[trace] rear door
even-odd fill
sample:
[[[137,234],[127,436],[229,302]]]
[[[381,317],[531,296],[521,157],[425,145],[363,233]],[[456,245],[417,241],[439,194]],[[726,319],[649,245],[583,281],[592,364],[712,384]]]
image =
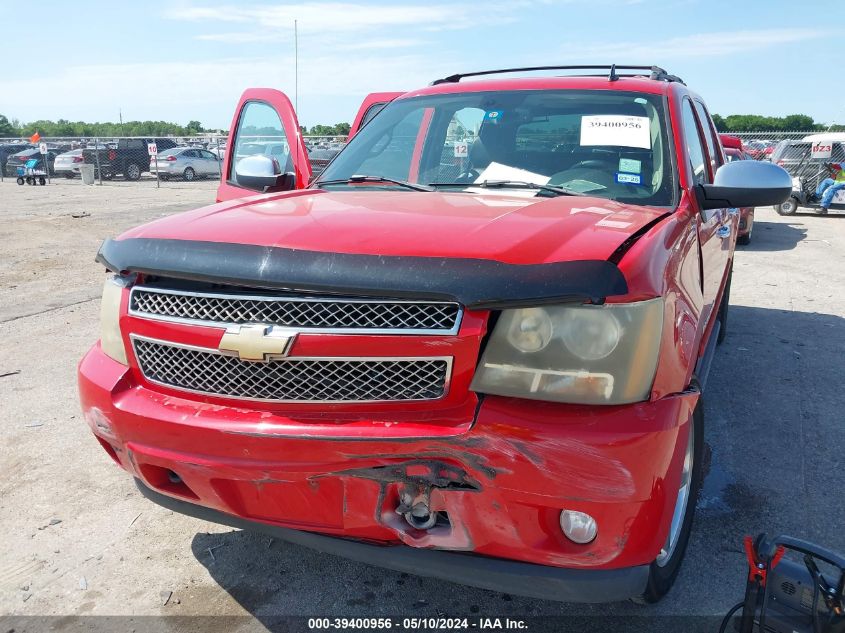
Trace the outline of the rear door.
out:
[[[350,139],[380,111],[385,105],[404,93],[398,92],[382,92],[368,94],[363,101],[351,127],[348,139]]]
[[[232,120],[223,167],[222,177],[217,196],[218,201],[222,201],[257,194],[262,192],[238,182],[236,164],[245,157],[257,154],[266,155],[267,146],[281,144],[285,149],[285,156],[273,156],[279,160],[281,172],[294,174],[295,189],[306,188],[311,176],[311,168],[295,111],[288,97],[280,91],[266,88],[252,88],[246,90],[241,97]]]

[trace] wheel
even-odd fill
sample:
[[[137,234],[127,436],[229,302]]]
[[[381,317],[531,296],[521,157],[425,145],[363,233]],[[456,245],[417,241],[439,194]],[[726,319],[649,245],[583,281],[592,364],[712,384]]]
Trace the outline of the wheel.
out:
[[[732,271],[731,269],[726,284],[722,300],[720,304],[718,315],[718,319],[720,326],[719,333],[717,339],[717,344],[721,344],[725,339],[727,332],[731,285],[732,281]]]
[[[39,177],[38,182],[39,185],[44,186],[46,185],[46,178],[42,176],[43,177]]]
[[[23,177],[17,177],[16,181],[18,185],[24,185],[25,183],[25,181]]]
[[[737,242],[740,245],[746,245],[750,244],[753,230],[753,213],[750,213],[746,220],[746,227],[747,231],[743,236],[738,237]]]
[[[188,181],[192,181],[194,180],[196,175],[194,170],[190,167],[188,167],[184,170],[183,175],[183,180]]]
[[[702,398],[700,398],[691,418],[682,473],[669,533],[667,540],[656,560],[651,563],[645,592],[633,601],[640,603],[654,603],[661,599],[671,588],[678,574],[690,536],[697,501],[703,477],[702,463],[704,440],[704,428]]]
[[[26,178],[26,183],[29,185],[33,185],[35,184],[35,180],[33,177],[29,176],[27,177]]]
[[[774,207],[777,213],[782,216],[791,215],[795,214],[799,206],[799,200],[792,195],[789,199],[781,204]]]
[[[135,181],[139,180],[141,173],[141,167],[136,163],[132,162],[128,163],[124,171],[124,176],[125,180],[131,181]]]

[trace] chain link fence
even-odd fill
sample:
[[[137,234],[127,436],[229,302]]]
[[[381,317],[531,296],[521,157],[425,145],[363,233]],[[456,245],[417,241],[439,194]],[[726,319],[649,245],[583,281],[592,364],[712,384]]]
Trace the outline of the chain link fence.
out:
[[[118,181],[139,181],[162,187],[162,183],[179,182],[219,181],[228,141],[227,136],[210,134],[186,137],[41,137],[35,142],[28,138],[0,138],[0,181],[9,179],[36,184],[57,179],[65,179],[100,185]],[[305,140],[314,173],[318,175],[345,144],[346,139],[342,137],[305,136]]]

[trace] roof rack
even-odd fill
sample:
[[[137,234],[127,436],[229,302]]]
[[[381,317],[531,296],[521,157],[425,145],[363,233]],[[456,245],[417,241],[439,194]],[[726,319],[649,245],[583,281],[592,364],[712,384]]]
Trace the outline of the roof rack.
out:
[[[607,71],[599,73],[592,73],[584,75],[571,75],[576,76],[598,77],[607,76],[609,81],[615,81],[620,78],[642,76],[642,74],[633,73],[619,74],[616,70],[635,71],[649,71],[649,79],[659,81],[676,82],[686,85],[679,77],[670,74],[663,68],[656,66],[613,65],[579,65],[545,66],[514,68],[482,71],[451,75],[434,81],[430,85],[438,85],[448,83],[457,83],[463,78],[486,75],[507,73],[554,70],[578,70]]]

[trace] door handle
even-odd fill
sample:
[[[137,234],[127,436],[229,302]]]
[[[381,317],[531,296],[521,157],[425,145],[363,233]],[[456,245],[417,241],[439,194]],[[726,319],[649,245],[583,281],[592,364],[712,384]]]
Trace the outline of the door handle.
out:
[[[731,229],[729,225],[722,225],[717,229],[717,234],[720,238],[724,239],[730,237],[731,233]]]

